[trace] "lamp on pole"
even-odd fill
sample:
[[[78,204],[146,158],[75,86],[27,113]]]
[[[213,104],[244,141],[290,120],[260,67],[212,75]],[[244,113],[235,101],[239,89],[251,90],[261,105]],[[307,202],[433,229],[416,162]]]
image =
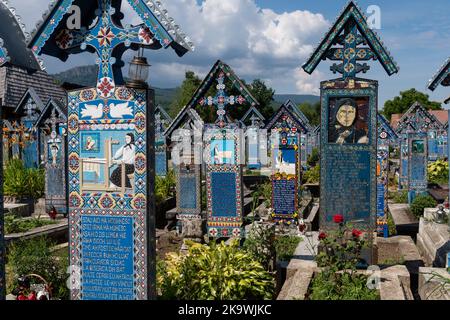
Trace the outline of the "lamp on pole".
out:
[[[148,64],[147,59],[143,54],[144,48],[141,47],[138,52],[138,53],[133,59],[130,63],[128,76],[130,80],[127,82],[127,86],[133,88],[140,89],[144,89],[148,88],[147,80],[149,76],[149,70],[151,65]]]

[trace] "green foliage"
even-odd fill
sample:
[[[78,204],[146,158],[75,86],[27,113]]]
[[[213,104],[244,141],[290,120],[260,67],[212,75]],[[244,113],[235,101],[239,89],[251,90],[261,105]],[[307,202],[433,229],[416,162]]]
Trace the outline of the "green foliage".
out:
[[[18,277],[33,274],[41,275],[50,285],[52,289],[52,294],[54,298],[63,299],[68,299],[69,295],[69,291],[66,285],[66,281],[68,277],[66,273],[69,261],[66,259],[56,259],[50,249],[56,244],[44,237],[40,237],[29,240],[23,240],[12,244],[9,249],[8,260],[8,268],[11,272],[10,276],[14,279],[7,282],[13,285],[7,289],[10,293],[17,285],[17,281]]]
[[[428,164],[428,179],[430,183],[443,184],[448,184],[449,178],[449,164],[447,161],[439,160],[438,161]]]
[[[250,254],[239,248],[239,242],[235,240],[229,245],[212,243],[208,246],[190,242],[189,252],[185,256],[174,253],[168,253],[166,261],[158,266],[157,282],[163,299],[190,300],[232,300],[255,299],[272,299],[274,292],[274,280],[272,274],[266,271],[262,265]]]
[[[389,236],[395,236],[397,235],[397,231],[395,223],[391,214],[388,214],[388,228]]]
[[[272,195],[272,183],[270,182],[266,182],[266,183],[259,185],[258,190],[259,195],[263,197],[265,206],[268,208],[271,207]]]
[[[19,219],[12,215],[6,215],[4,219],[4,226],[6,234],[19,233],[26,232],[33,229],[47,225],[51,225],[57,223],[54,221],[41,219],[37,218],[27,219]]]
[[[314,167],[319,163],[320,159],[320,153],[319,148],[313,148],[311,154],[308,156],[307,163],[309,166]]]
[[[320,167],[321,166],[317,165],[316,166],[303,173],[302,179],[303,181],[303,183],[310,183],[314,184],[316,183],[320,183]]]
[[[276,252],[274,244],[275,234],[275,230],[269,226],[263,224],[253,223],[250,231],[243,245],[243,249],[252,255],[254,259],[260,263],[265,269],[270,271],[271,262],[275,259]]]
[[[156,176],[155,183],[155,193],[156,205],[158,206],[164,201],[173,196],[174,196],[175,192],[176,182],[176,176],[174,171],[170,169],[165,177]]]
[[[45,191],[45,171],[42,169],[29,169],[25,168],[23,161],[18,159],[11,159],[6,165],[4,172],[4,192],[6,196],[21,197],[29,197],[36,199],[42,197]]]
[[[438,205],[435,199],[428,195],[420,195],[415,198],[410,207],[412,213],[418,218],[422,217],[424,213],[424,209],[427,208],[434,208]]]
[[[305,102],[299,105],[300,109],[308,119],[310,121],[311,125],[316,126],[320,124],[321,111],[320,108],[320,102],[314,103],[314,104],[307,102]]]
[[[393,201],[396,203],[400,204],[404,204],[408,203],[408,192],[406,191],[399,191],[401,192],[394,193],[393,196]]]
[[[367,276],[359,274],[355,274],[351,275],[350,273],[337,274],[333,277],[330,277],[323,272],[316,275],[313,279],[311,293],[309,297],[312,300],[334,300],[332,301],[341,300],[380,300],[380,296],[378,290],[372,290],[367,287]]]
[[[187,105],[195,92],[200,85],[202,81],[195,73],[191,71],[187,71],[185,74],[185,79],[180,87],[177,91],[175,98],[169,107],[168,111],[171,117],[175,117],[182,108]]]
[[[430,96],[424,93],[420,92],[413,88],[406,91],[400,92],[400,96],[395,97],[393,100],[389,100],[385,102],[383,113],[389,121],[391,118],[392,114],[403,114],[417,101],[427,109],[436,110],[442,110],[441,103],[428,100]]]
[[[316,275],[312,282],[310,297],[313,300],[379,300],[379,293],[375,290],[370,290],[367,286],[367,276],[356,273],[358,264],[361,260],[361,255],[362,249],[366,246],[366,242],[361,231],[354,229],[350,223],[340,223],[337,231],[331,231],[327,234],[322,233],[319,237],[320,241],[319,253],[316,257],[317,265],[322,268],[320,273]]]
[[[268,120],[273,114],[272,102],[274,101],[274,97],[275,91],[271,88],[266,86],[265,82],[259,79],[255,79],[248,87],[254,98],[259,102],[259,106],[258,111]]]
[[[298,245],[302,240],[301,238],[294,236],[280,236],[275,239],[275,245],[277,260],[280,261],[290,261],[294,255],[296,249]]]

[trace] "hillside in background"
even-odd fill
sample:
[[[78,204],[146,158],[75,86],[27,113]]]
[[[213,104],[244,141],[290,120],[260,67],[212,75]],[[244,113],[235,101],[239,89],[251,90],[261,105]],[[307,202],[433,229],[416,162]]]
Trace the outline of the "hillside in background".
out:
[[[53,75],[55,79],[62,83],[66,82],[83,86],[93,86],[96,84],[97,74],[97,65],[89,65],[87,66],[79,66]],[[310,95],[280,94],[275,94],[274,99],[273,106],[275,110],[288,99],[292,100],[294,103],[299,104],[306,102],[313,103],[319,102],[320,98],[318,96]],[[169,89],[154,88],[155,92],[156,104],[159,104],[167,109],[175,98],[178,88],[167,88]]]

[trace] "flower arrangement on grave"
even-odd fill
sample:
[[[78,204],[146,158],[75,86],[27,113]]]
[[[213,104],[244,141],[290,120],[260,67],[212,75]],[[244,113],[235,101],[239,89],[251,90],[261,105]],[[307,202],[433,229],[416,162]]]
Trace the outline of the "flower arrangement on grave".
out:
[[[319,253],[316,257],[316,261],[321,270],[314,278],[310,289],[309,298],[313,300],[375,300],[379,299],[379,295],[378,291],[367,288],[367,275],[356,273],[358,265],[362,262],[361,255],[362,249],[367,245],[366,234],[362,231],[354,227],[351,223],[345,222],[344,216],[340,214],[336,214],[332,219],[338,226],[337,230],[324,232],[320,232],[318,237],[320,242],[319,247]]]

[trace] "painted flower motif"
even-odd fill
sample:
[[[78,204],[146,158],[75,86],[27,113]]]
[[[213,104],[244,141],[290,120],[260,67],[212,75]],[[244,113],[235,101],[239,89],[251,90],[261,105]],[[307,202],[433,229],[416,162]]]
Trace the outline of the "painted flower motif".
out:
[[[234,237],[240,237],[241,233],[241,232],[240,228],[236,228],[232,230],[234,231],[232,232]]]
[[[103,77],[105,78],[100,79],[97,85],[97,90],[99,93],[103,98],[107,98],[111,97],[114,91],[115,87],[114,81],[111,78],[107,77]]]
[[[338,224],[343,223],[344,221],[344,216],[340,214],[337,214],[333,216],[333,221]]]
[[[216,237],[218,233],[218,230],[214,228],[209,230],[209,234],[213,237]]]
[[[137,171],[142,171],[146,169],[146,160],[145,158],[141,156],[137,156],[135,160],[135,166]]]
[[[100,46],[110,46],[112,41],[115,37],[114,33],[112,32],[110,27],[105,27],[107,28],[100,28],[100,30],[98,34],[97,35],[97,39],[99,43]]]
[[[237,103],[240,104],[246,103],[244,102],[246,101],[244,97],[240,96],[239,95],[236,99]]]

